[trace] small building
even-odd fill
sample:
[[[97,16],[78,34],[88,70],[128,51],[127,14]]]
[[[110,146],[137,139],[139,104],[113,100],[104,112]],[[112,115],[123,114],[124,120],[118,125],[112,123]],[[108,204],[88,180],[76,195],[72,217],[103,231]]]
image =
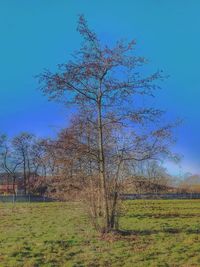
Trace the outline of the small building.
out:
[[[23,194],[24,192],[23,179],[21,175],[19,174],[16,175],[15,180],[14,182],[13,179],[9,174],[5,173],[0,173],[0,195],[16,195]]]
[[[4,195],[15,194],[17,195],[18,191],[18,185],[16,184],[10,184],[6,183],[8,184],[0,184],[0,195]]]

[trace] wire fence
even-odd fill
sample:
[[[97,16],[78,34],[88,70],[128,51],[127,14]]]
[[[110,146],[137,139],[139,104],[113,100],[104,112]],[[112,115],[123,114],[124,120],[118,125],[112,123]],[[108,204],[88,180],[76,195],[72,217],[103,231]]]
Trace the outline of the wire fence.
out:
[[[155,193],[147,193],[145,194],[125,194],[121,195],[121,199],[126,200],[146,199],[200,199],[200,193],[167,193],[163,194]],[[54,202],[57,200],[52,198],[43,196],[27,195],[0,195],[0,202],[10,203],[23,202]]]
[[[200,193],[167,193],[163,194],[155,193],[147,193],[145,194],[125,194],[121,195],[121,198],[125,200],[145,199],[200,199]]]
[[[47,197],[43,196],[27,195],[0,195],[0,202],[8,202],[12,203],[19,202],[51,202],[55,201],[54,199]]]

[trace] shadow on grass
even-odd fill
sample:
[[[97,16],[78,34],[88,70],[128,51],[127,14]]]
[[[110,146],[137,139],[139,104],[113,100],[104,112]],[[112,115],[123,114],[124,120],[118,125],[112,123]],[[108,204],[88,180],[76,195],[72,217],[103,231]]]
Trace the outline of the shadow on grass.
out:
[[[126,217],[129,218],[148,219],[150,218],[161,219],[166,219],[175,218],[173,219],[178,218],[187,218],[200,217],[200,213],[198,214],[179,214],[175,213],[169,214],[157,214],[147,213],[142,215],[140,214],[127,215]]]
[[[169,234],[178,234],[182,233],[189,234],[200,234],[200,229],[188,229],[182,230],[184,229],[171,228],[167,228],[165,229],[159,230],[151,229],[153,230],[148,229],[140,230],[127,230],[121,229],[116,231],[115,233],[120,235],[123,236],[147,236],[151,235],[164,233]]]
[[[182,231],[178,229],[176,229],[170,228],[172,229],[156,230],[146,230],[148,229],[144,230],[119,230],[116,232],[122,236],[127,236],[136,235],[141,236],[157,234],[164,233],[173,233],[171,234],[179,233]]]

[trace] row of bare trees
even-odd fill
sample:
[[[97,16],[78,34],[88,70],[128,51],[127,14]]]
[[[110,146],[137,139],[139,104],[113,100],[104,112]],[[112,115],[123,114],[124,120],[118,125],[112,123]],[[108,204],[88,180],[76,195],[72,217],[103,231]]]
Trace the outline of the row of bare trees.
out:
[[[27,133],[23,133],[11,139],[4,135],[0,136],[0,171],[2,175],[2,180],[5,176],[7,179],[7,183],[12,183],[13,187],[13,193],[16,194],[15,189],[15,185],[18,181],[17,182],[17,178],[22,177],[23,189],[25,194],[27,194],[34,190],[32,184],[33,180],[39,173],[42,174],[44,167],[42,162],[43,158],[41,158],[42,147],[39,140],[37,140],[35,136],[31,134]]]

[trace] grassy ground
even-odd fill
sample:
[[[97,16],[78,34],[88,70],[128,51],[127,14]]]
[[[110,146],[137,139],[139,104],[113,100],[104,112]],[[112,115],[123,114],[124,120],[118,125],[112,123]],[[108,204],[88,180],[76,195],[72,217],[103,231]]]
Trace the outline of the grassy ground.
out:
[[[200,200],[165,200],[161,201],[132,201],[124,202],[126,213],[121,219],[120,224],[123,229],[130,230],[130,235],[122,236],[112,235],[102,236],[95,232],[91,227],[81,208],[78,204],[68,203],[28,204],[0,204],[0,266],[6,267],[11,266],[15,267],[22,266],[30,267],[37,266],[55,266],[68,267],[72,266],[76,267],[87,266],[93,267],[98,266],[128,266],[132,267],[142,266],[200,266]]]

